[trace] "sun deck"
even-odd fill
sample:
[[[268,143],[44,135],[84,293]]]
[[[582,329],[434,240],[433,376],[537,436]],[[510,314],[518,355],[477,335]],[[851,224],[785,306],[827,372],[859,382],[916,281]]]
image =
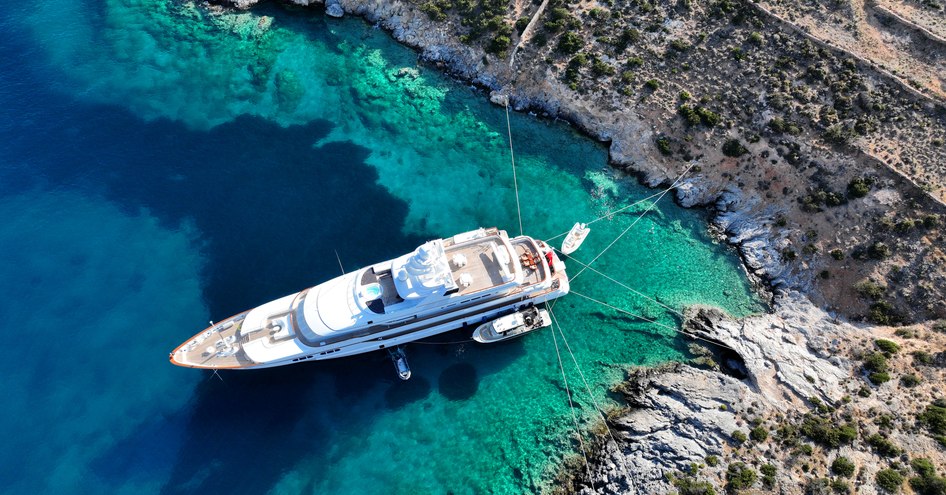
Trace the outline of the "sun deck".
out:
[[[473,243],[456,245],[448,247],[445,251],[454,280],[458,286],[460,296],[500,286],[515,280],[516,273],[511,254],[498,236],[485,238]]]

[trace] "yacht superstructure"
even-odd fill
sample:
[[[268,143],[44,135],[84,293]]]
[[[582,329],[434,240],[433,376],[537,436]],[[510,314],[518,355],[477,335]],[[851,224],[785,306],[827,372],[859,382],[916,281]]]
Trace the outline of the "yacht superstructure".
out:
[[[219,369],[245,369],[271,367],[311,360],[330,359],[389,348],[472,324],[479,324],[527,306],[545,302],[568,293],[569,285],[564,264],[545,242],[526,236],[511,238],[503,230],[482,228],[448,238],[429,241],[411,253],[348,273],[318,285],[270,302],[212,325],[179,346],[170,355],[171,362],[184,367]]]

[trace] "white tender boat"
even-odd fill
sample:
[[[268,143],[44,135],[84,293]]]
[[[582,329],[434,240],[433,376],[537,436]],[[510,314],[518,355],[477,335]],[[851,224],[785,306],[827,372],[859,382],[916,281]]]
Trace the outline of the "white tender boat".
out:
[[[561,252],[566,255],[570,254],[577,250],[590,232],[590,229],[583,223],[575,223],[572,229],[571,229],[562,243]]]
[[[521,336],[534,330],[552,325],[547,310],[534,307],[529,307],[478,326],[471,337],[476,341],[482,343],[492,343],[506,340]]]
[[[305,290],[267,303],[212,325],[186,341],[169,354],[173,364],[187,367],[217,369],[254,369],[286,365],[304,361],[336,358],[389,348],[494,318],[501,315],[563,296],[570,290],[564,264],[545,242],[526,236],[510,238],[504,230],[482,228],[443,239],[428,241],[411,253],[348,273]]]

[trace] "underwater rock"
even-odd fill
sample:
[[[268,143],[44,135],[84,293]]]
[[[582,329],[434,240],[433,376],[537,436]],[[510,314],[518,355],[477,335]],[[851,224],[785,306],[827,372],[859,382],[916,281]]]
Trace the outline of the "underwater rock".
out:
[[[301,101],[306,91],[304,86],[294,72],[288,70],[284,70],[276,74],[275,81],[279,110],[288,113],[294,111]]]

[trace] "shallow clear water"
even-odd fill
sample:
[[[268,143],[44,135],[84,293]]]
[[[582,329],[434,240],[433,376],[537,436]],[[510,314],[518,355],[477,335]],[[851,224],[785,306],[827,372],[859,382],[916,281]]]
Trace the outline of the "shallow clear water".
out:
[[[3,7],[0,31],[0,282],[0,313],[6,329],[0,360],[5,392],[0,421],[0,477],[10,493],[467,493],[532,491],[546,483],[563,456],[576,452],[571,415],[550,331],[491,346],[415,344],[408,348],[414,376],[402,383],[384,354],[220,376],[172,367],[165,354],[211,319],[217,319],[319,282],[338,273],[335,249],[348,269],[405,253],[424,240],[486,225],[518,231],[503,111],[487,104],[482,95],[416,64],[416,55],[358,20],[328,21],[315,12],[272,10],[216,15],[186,2],[113,0],[98,3],[38,1]],[[711,241],[699,212],[680,210],[666,198],[595,266],[675,308],[694,303],[716,304],[738,315],[762,310],[730,250]],[[512,114],[525,231],[544,238],[653,193],[608,169],[605,149],[558,124]],[[598,402],[612,404],[606,391],[627,366],[684,358],[685,343],[667,328],[625,317],[573,295],[557,301],[554,311]],[[572,286],[577,291],[675,327],[673,314],[586,271]],[[588,261],[644,210],[644,204],[595,225],[577,258]],[[567,353],[562,356],[583,425],[593,419],[593,409]],[[443,341],[469,339],[456,331]]]

